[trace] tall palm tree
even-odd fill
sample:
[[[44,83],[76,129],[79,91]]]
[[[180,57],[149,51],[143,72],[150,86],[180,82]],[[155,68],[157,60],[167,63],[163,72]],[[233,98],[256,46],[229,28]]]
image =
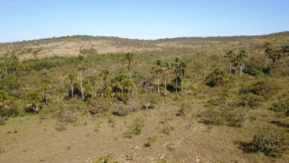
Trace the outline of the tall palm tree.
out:
[[[158,90],[157,91],[159,95],[160,93],[160,75],[162,71],[162,66],[161,68],[162,64],[162,61],[158,60],[156,61],[156,65],[152,68],[155,72],[157,74],[158,82],[157,87],[158,85]]]
[[[269,59],[273,60],[272,61],[272,71],[274,71],[275,63],[277,60],[281,58],[281,51],[279,50],[272,49],[271,53],[269,53]]]
[[[85,57],[81,55],[78,55],[77,60],[78,68],[80,75],[80,81],[81,93],[83,101],[85,99],[84,97],[83,82],[82,73],[85,69],[85,62],[87,61]]]
[[[178,81],[180,70],[179,66],[180,58],[176,57],[173,63],[172,62],[172,67],[175,74],[175,80],[176,88],[176,92],[178,92]]]
[[[165,92],[167,92],[167,77],[169,74],[171,70],[170,64],[168,62],[164,61],[161,66],[162,67],[162,71],[164,75],[164,84]]]
[[[128,64],[127,69],[128,67],[128,73],[130,79],[131,74],[132,64],[133,60],[134,62],[135,56],[133,53],[126,53],[125,58],[127,60]]]
[[[265,59],[265,68],[268,68],[268,60],[269,56],[272,52],[272,47],[271,43],[267,42],[266,42],[263,47],[265,48],[265,52],[264,50],[266,58]]]
[[[240,76],[242,76],[243,69],[243,65],[244,63],[248,58],[248,52],[247,54],[246,50],[240,50],[238,56],[237,57],[239,62],[240,68]]]
[[[181,83],[182,87],[182,92],[183,90],[184,81],[183,83],[185,72],[185,71],[187,64],[183,61],[181,61],[179,65],[179,70],[181,74],[182,84]]]
[[[230,76],[232,73],[232,63],[236,62],[236,54],[231,50],[230,50],[226,53],[225,57],[228,58],[229,58],[230,62],[229,69]]]
[[[289,45],[284,45],[283,47],[282,45],[282,50],[281,51],[283,54],[283,60],[284,64],[283,69],[283,73],[285,73],[288,66],[287,67],[287,63],[286,58],[289,52]]]
[[[71,88],[71,96],[73,99],[74,95],[74,85],[73,87],[76,77],[74,73],[70,73],[68,74],[68,78]]]
[[[103,69],[99,74],[100,78],[101,77],[103,81],[103,86],[101,96],[105,95],[104,94],[104,92],[106,92],[108,86],[106,84],[107,79],[108,79],[111,74],[111,72],[107,69]]]

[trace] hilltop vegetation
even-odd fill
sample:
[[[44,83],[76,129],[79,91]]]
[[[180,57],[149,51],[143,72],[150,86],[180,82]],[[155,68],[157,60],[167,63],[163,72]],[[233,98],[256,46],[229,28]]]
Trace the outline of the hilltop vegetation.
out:
[[[106,37],[75,36],[4,44],[0,44],[0,55],[2,59],[0,65],[0,131],[1,137],[0,154],[4,162],[18,161],[27,155],[35,155],[23,161],[30,162],[42,161],[49,162],[105,162],[114,161],[123,162],[127,161],[138,162],[252,162],[283,162],[288,159],[289,139],[288,129],[289,123],[289,84],[289,35],[285,32],[266,36],[199,38],[185,38],[154,40],[134,40]],[[66,139],[56,144],[57,139],[61,140],[65,135]],[[48,152],[37,152],[46,147]],[[48,143],[42,147],[43,142]],[[88,148],[78,145],[82,144]]]

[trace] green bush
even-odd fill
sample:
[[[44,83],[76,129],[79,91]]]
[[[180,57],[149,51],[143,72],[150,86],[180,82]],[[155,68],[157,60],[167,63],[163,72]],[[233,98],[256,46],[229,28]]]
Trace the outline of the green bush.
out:
[[[256,82],[255,82],[250,85],[246,87],[241,88],[240,90],[240,94],[243,94],[252,93],[256,95],[262,96],[266,99],[267,99],[272,95],[278,92],[278,88],[274,81],[270,80],[260,80]]]
[[[236,110],[237,111],[233,110],[235,111],[229,111],[225,113],[226,124],[229,126],[234,127],[243,127],[243,123],[245,122],[246,118],[246,114],[242,111],[238,110],[240,111]]]
[[[238,103],[238,106],[243,106],[256,107],[261,105],[261,101],[262,102],[266,101],[263,96],[256,95],[250,92],[246,94],[242,94],[240,97],[240,99]]]
[[[167,123],[163,126],[162,131],[163,133],[168,135],[174,130],[176,129],[171,125]]]
[[[114,106],[112,114],[119,116],[126,116],[129,112],[130,111],[127,105],[121,103],[119,104],[118,104]]]
[[[220,125],[224,124],[224,119],[222,115],[222,112],[220,110],[214,109],[208,109],[198,114],[198,116],[200,119],[199,121],[210,126],[216,125]]]
[[[157,137],[155,136],[151,136],[153,137],[149,137],[147,143],[144,144],[145,147],[151,147],[153,143],[155,143],[157,139]]]
[[[224,70],[220,68],[216,68],[214,71],[207,76],[205,81],[207,85],[211,86],[212,87],[223,85],[230,81],[230,78],[228,73]]]
[[[125,132],[124,133],[124,138],[131,138],[135,135],[139,135],[140,134],[142,130],[145,125],[145,120],[142,118],[138,118],[134,119],[132,123],[129,127],[129,129]]]
[[[60,110],[58,114],[58,121],[61,122],[67,122],[72,123],[76,122],[76,110],[72,109],[68,109],[66,108],[61,110]]]
[[[270,128],[266,128],[254,135],[254,136],[251,142],[241,142],[241,149],[245,151],[246,152],[263,152],[265,155],[273,157],[281,157],[284,152],[289,149],[288,137],[286,137],[284,132],[282,131]]]
[[[180,109],[178,111],[176,115],[179,116],[183,116],[187,115],[192,112],[192,102],[183,102]]]
[[[255,76],[259,76],[263,74],[263,63],[260,61],[256,59],[252,58],[253,59],[249,59],[246,63],[246,65],[244,69],[244,73],[251,74],[249,75]]]
[[[279,102],[275,103],[273,103],[271,107],[270,106],[269,110],[272,110],[276,112],[280,112],[285,116],[289,116],[289,98],[287,98],[283,100],[279,100]]]

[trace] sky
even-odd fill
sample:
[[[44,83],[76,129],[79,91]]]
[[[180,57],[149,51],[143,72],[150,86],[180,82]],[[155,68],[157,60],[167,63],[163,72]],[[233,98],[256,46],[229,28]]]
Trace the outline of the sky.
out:
[[[289,31],[289,0],[0,0],[0,42],[9,42],[47,38],[56,37],[78,35],[107,36],[111,36],[135,39],[152,39],[182,37],[234,36],[247,35],[261,35],[285,31]]]

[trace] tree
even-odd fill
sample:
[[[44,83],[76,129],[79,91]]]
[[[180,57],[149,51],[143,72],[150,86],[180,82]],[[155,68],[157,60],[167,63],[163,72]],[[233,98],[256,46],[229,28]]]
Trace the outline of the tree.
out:
[[[67,78],[68,78],[70,84],[71,90],[71,98],[75,97],[74,96],[74,85],[73,87],[76,77],[74,73],[69,73]]]
[[[81,55],[78,55],[76,62],[78,65],[78,69],[80,73],[80,86],[82,98],[84,100],[85,98],[84,97],[83,82],[82,73],[85,69],[85,64],[87,61],[85,57]]]
[[[99,74],[100,78],[101,77],[103,81],[103,86],[101,92],[102,90],[101,96],[104,96],[104,92],[106,92],[108,88],[108,85],[106,84],[107,80],[111,75],[111,72],[107,69],[103,69]]]
[[[289,50],[289,45],[284,45],[283,47],[282,45],[282,50],[281,51],[283,54],[283,60],[284,64],[283,69],[283,73],[285,73],[288,66],[287,64],[286,57],[288,56]]]
[[[48,73],[50,73],[45,69],[43,70],[42,70],[40,74],[41,76],[41,81],[40,88],[43,89],[43,99],[46,105],[47,105],[47,90],[50,88],[51,84],[50,78],[51,78]]]
[[[183,61],[181,61],[179,65],[179,70],[181,74],[182,82],[181,86],[182,84],[182,92],[183,90],[184,81],[183,83],[185,72],[185,71],[187,64]]]
[[[161,68],[162,64],[162,61],[158,60],[157,59],[156,63],[155,67],[154,65],[152,69],[154,70],[157,75],[158,80],[157,87],[157,91],[159,95],[160,93],[160,75],[162,71],[162,66]]]
[[[281,58],[281,54],[280,50],[278,50],[272,49],[272,50],[269,54],[269,59],[273,60],[272,61],[272,65],[271,68],[272,66],[272,71],[274,71],[275,63],[277,60]]]
[[[269,55],[272,51],[272,47],[271,43],[267,42],[266,42],[263,47],[265,48],[265,52],[264,50],[266,58],[265,59],[265,68],[268,68],[268,61]]]
[[[176,92],[178,92],[178,80],[180,71],[179,62],[180,64],[180,60],[177,56],[172,64],[172,67],[175,74],[175,78]]]
[[[227,59],[228,57],[230,61],[229,70],[230,76],[232,73],[232,63],[235,63],[237,58],[236,54],[231,50],[227,52],[225,56]]]
[[[127,69],[128,67],[128,71],[129,79],[131,75],[132,63],[134,61],[135,57],[133,53],[126,53],[125,58],[127,60],[128,64]]]
[[[167,92],[167,77],[169,74],[171,70],[170,64],[169,63],[164,61],[163,63],[162,61],[161,69],[162,67],[162,71],[164,75],[164,84],[165,92]]]
[[[237,58],[238,61],[240,66],[240,76],[242,76],[243,69],[243,65],[244,63],[248,58],[248,53],[244,50],[240,50],[238,55]]]

